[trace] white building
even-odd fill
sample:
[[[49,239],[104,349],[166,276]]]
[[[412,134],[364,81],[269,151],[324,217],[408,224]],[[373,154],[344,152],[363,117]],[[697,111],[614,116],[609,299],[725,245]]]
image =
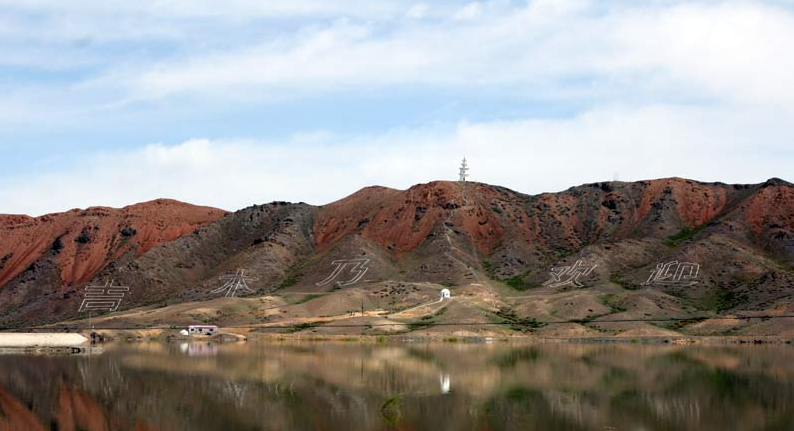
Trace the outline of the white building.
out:
[[[219,328],[214,325],[188,325],[188,331],[189,335],[213,335],[218,332]]]
[[[441,290],[441,301],[445,300],[443,299],[447,299],[451,298],[451,293],[449,289],[444,288],[444,289]]]

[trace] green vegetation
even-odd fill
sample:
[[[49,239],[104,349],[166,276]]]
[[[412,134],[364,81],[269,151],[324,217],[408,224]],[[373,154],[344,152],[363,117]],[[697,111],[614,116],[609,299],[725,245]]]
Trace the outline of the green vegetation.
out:
[[[482,261],[482,266],[488,276],[493,279],[494,278],[495,268],[493,264],[489,261],[485,260],[487,261]]]
[[[731,291],[724,289],[719,289],[715,292],[714,309],[719,313],[732,309],[748,299],[746,295],[738,295]]]
[[[691,238],[703,229],[704,224],[693,229],[686,227],[684,228],[675,235],[671,236],[664,240],[665,245],[674,248]]]
[[[603,316],[601,315],[592,315],[579,319],[570,319],[569,322],[584,325],[588,324],[593,322],[595,318]]]
[[[296,302],[293,304],[296,305],[301,304],[320,297],[323,295],[315,294],[309,294],[304,296]]]
[[[425,329],[429,328],[432,324],[432,322],[426,321],[420,321],[418,322],[411,322],[407,324],[409,331],[413,331],[418,330]]]
[[[604,305],[610,308],[613,313],[619,313],[627,311],[627,310],[620,302],[619,298],[614,294],[603,294],[599,296],[599,301]]]
[[[526,277],[531,273],[528,271],[521,275],[519,275],[505,279],[499,279],[495,273],[496,268],[491,262],[486,260],[481,263],[483,268],[490,279],[502,282],[514,289],[522,291],[537,287],[539,285],[525,281]]]
[[[293,333],[298,332],[309,329],[314,328],[319,326],[319,322],[306,322],[295,325],[287,330],[287,333]]]
[[[282,289],[296,285],[300,280],[302,276],[296,273],[290,273],[285,278],[278,287],[277,289]]]
[[[510,323],[510,329],[516,331],[522,332],[527,331],[533,331],[542,327],[546,326],[546,324],[534,318],[522,317],[518,317],[512,309],[506,307],[502,307],[496,312],[497,316],[503,319],[506,323]]]
[[[402,415],[401,416],[402,397],[399,395],[395,395],[390,397],[382,404],[381,409],[381,414],[388,423],[393,426],[398,426]]]
[[[525,403],[531,400],[542,399],[542,394],[535,390],[522,387],[513,387],[504,392],[504,397],[509,400],[512,401]]]
[[[437,312],[431,315],[427,315],[420,317],[419,321],[411,322],[407,324],[409,331],[411,331],[423,329],[427,329],[435,324],[435,319],[443,314],[446,310],[446,308],[442,308]]]
[[[536,284],[527,282],[525,279],[529,274],[529,272],[522,275],[513,277],[502,281],[506,284],[514,289],[522,291],[538,287]]]
[[[276,289],[277,290],[293,286],[299,283],[303,275],[301,270],[307,265],[308,261],[302,261],[290,267],[286,272],[285,277]]]
[[[629,290],[638,290],[642,287],[632,282],[627,281],[620,278],[619,274],[612,273],[610,276],[610,282],[611,282],[620,286],[624,289]]]
[[[514,350],[512,350],[508,353],[495,358],[488,362],[494,364],[500,368],[505,369],[514,368],[518,363],[525,362],[531,363],[537,361],[542,355],[541,351],[535,347],[530,347]]]
[[[690,325],[702,322],[707,318],[695,318],[670,322],[666,327],[668,329],[680,332],[686,327]]]

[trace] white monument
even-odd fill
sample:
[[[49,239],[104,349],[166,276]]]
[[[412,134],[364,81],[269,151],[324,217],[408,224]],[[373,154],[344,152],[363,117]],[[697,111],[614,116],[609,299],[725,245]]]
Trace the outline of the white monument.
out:
[[[449,289],[445,288],[441,290],[441,297],[440,301],[451,298],[451,293]]]

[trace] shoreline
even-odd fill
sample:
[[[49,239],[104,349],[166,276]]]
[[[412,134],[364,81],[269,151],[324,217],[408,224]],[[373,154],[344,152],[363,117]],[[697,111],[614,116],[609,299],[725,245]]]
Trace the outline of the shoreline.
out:
[[[271,342],[294,341],[319,342],[325,341],[338,342],[371,342],[375,343],[396,342],[445,342],[478,343],[507,342],[530,343],[616,344],[724,345],[741,344],[794,344],[794,337],[773,335],[691,336],[687,335],[673,336],[648,335],[626,336],[602,336],[580,337],[518,335],[507,335],[403,334],[383,335],[340,334],[278,333],[266,333],[251,331],[226,330],[222,327],[220,333],[214,336],[182,336],[177,330],[160,328],[118,329],[112,328],[69,332],[12,332],[0,333],[0,348],[56,347],[77,347],[115,341],[170,341],[175,340],[190,341],[245,342]]]
[[[794,344],[794,340],[788,337],[772,336],[759,337],[755,336],[705,336],[691,337],[687,336],[675,337],[646,336],[630,337],[571,337],[505,336],[461,336],[439,335],[416,335],[412,336],[402,335],[383,336],[379,335],[310,335],[288,334],[257,334],[253,336],[249,334],[249,340],[270,342],[295,341],[320,342],[326,341],[337,342],[373,342],[378,343],[399,342],[410,343],[433,342],[460,343],[543,343],[596,344],[648,344],[659,345],[663,344],[678,345],[759,345],[763,344],[790,345]]]

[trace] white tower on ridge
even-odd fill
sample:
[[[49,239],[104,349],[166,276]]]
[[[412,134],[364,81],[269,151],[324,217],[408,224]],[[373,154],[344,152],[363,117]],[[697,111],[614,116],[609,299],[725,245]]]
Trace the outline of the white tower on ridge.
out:
[[[462,194],[462,200],[465,205],[465,192],[466,180],[469,175],[468,172],[469,169],[466,158],[464,157],[461,164],[459,172],[459,181],[461,182]]]

